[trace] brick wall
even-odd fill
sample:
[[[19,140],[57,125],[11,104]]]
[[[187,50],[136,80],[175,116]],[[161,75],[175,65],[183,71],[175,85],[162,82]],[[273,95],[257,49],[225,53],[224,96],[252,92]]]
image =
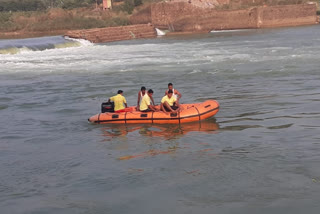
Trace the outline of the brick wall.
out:
[[[181,31],[202,32],[214,30],[250,28],[292,26],[311,24],[315,24],[317,19],[316,14],[316,4],[310,4],[290,5],[263,7],[265,6],[256,7],[240,10],[217,10],[210,8],[201,8],[185,2],[163,2],[152,5],[151,10],[151,19],[154,26],[161,29],[168,29],[172,31]]]
[[[136,13],[132,14],[129,19],[131,24],[147,24],[152,22],[151,19],[151,5],[147,5],[147,6],[141,9]]]
[[[170,28],[170,24],[171,25],[182,19],[187,18],[191,21],[192,17],[203,15],[208,13],[208,9],[204,9],[197,7],[185,2],[160,2],[162,3],[153,4],[151,7],[151,17],[152,23],[155,27],[160,28]]]
[[[165,29],[167,28],[171,30],[178,31],[209,31],[215,29],[229,29],[252,28],[256,28],[257,26],[256,22],[257,18],[257,9],[243,10],[238,10],[224,11],[207,8],[207,9],[200,8],[184,2],[178,2],[176,3],[162,3],[154,4],[151,9],[152,23],[155,27]]]
[[[269,27],[295,26],[301,25],[314,24],[317,22],[316,12],[317,8],[316,9],[316,4],[304,4],[300,5],[287,5],[279,6],[265,7],[259,8],[260,12],[261,23],[257,25],[262,28]]]
[[[220,6],[224,4],[228,4],[229,2],[229,0],[171,0],[171,2],[182,2],[191,4],[198,7],[205,8],[214,8],[218,6]]]
[[[138,25],[133,25],[117,27],[100,28],[83,30],[76,30],[70,31],[65,34],[65,36],[69,36],[70,38],[74,38],[85,39],[95,43],[111,42],[116,41],[136,39],[147,38],[153,38],[157,36],[155,29],[152,25],[148,24],[140,24]]]
[[[212,30],[238,29],[292,26],[315,24],[318,18],[316,14],[317,4],[284,5],[280,6],[256,7],[240,10],[216,10],[212,8],[202,8],[191,4],[187,2],[162,2],[151,5],[151,18],[152,24],[140,24],[118,27],[100,28],[94,29],[69,31],[66,35],[72,38],[79,38],[88,40],[94,43],[99,43],[144,38],[153,38],[157,36],[155,28],[166,29],[179,32],[208,32]]]
[[[178,20],[173,24],[172,23],[173,28],[177,31],[181,31],[196,32],[196,31],[203,32],[208,32],[212,30],[238,29],[251,28],[257,28],[256,22],[257,18],[257,9],[252,9],[250,10],[222,11],[218,11],[212,10],[205,14],[190,18],[188,17]]]

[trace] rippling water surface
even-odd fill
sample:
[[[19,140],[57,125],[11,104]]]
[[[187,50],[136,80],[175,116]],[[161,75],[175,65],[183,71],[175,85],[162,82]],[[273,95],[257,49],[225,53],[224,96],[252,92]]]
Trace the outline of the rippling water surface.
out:
[[[318,25],[307,27],[245,31],[162,38],[93,45],[87,43],[77,47],[31,51],[23,50],[19,53],[0,55],[0,201],[1,213],[69,213],[177,213],[318,213],[320,209],[320,74],[320,29]],[[123,89],[129,105],[135,105],[139,88],[143,85],[154,90],[155,100],[158,104],[169,81],[183,94],[181,102],[186,103],[200,102],[209,99],[217,99],[221,105],[220,112],[212,119],[198,123],[174,125],[94,125],[87,123],[87,118],[99,112],[101,102],[106,100],[119,89]]]

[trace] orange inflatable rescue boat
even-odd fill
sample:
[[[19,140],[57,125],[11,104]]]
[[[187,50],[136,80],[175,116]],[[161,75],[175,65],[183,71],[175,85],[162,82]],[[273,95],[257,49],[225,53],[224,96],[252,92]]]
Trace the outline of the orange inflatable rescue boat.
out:
[[[121,123],[130,124],[134,123],[165,124],[177,124],[190,122],[202,120],[209,118],[215,115],[219,110],[219,103],[215,100],[208,100],[202,103],[186,104],[180,104],[182,107],[182,111],[175,113],[165,113],[161,111],[157,112],[146,112],[136,111],[135,107],[128,107],[127,112],[117,113],[113,113],[109,112],[101,113],[94,115],[87,120],[93,123],[103,124],[108,123],[123,124]]]

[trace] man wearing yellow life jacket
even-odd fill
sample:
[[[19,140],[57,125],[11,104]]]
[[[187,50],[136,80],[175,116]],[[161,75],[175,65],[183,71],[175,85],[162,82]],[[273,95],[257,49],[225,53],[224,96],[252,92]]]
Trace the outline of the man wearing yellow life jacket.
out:
[[[181,93],[177,90],[173,88],[173,84],[172,83],[168,83],[168,88],[165,93],[165,95],[167,95],[169,90],[172,90],[173,94],[172,96],[175,98],[177,103],[179,103],[181,97],[182,97]]]
[[[139,110],[140,110],[140,101],[142,101],[142,99],[146,93],[146,87],[142,86],[141,89],[138,94],[137,106],[136,109]],[[155,103],[152,96],[150,98],[152,102],[153,105],[155,105]]]
[[[154,90],[150,89],[149,88],[148,93],[147,93],[143,96],[140,106],[140,111],[144,112],[155,111],[159,111],[159,109],[153,105],[151,105],[151,99],[153,95],[153,91]]]
[[[118,94],[114,96],[109,98],[108,102],[112,101],[113,103],[114,101],[114,112],[117,113],[123,112],[127,107],[127,103],[125,97],[123,96],[123,92],[122,90],[118,90]],[[124,106],[125,104],[125,108]]]
[[[172,112],[174,113],[180,110],[178,102],[177,104],[177,100],[173,95],[173,91],[169,89],[166,95],[162,98],[160,106],[161,110],[166,113],[167,112]]]

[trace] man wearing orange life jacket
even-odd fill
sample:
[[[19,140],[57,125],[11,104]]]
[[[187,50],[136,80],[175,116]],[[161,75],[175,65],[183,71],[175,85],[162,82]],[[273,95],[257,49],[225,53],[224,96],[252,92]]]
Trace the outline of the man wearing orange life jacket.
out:
[[[127,107],[127,103],[125,97],[123,96],[123,92],[122,90],[118,90],[118,94],[114,96],[109,98],[108,102],[113,101],[114,103],[114,112],[117,113],[124,112]],[[125,104],[125,108],[124,106]]]

